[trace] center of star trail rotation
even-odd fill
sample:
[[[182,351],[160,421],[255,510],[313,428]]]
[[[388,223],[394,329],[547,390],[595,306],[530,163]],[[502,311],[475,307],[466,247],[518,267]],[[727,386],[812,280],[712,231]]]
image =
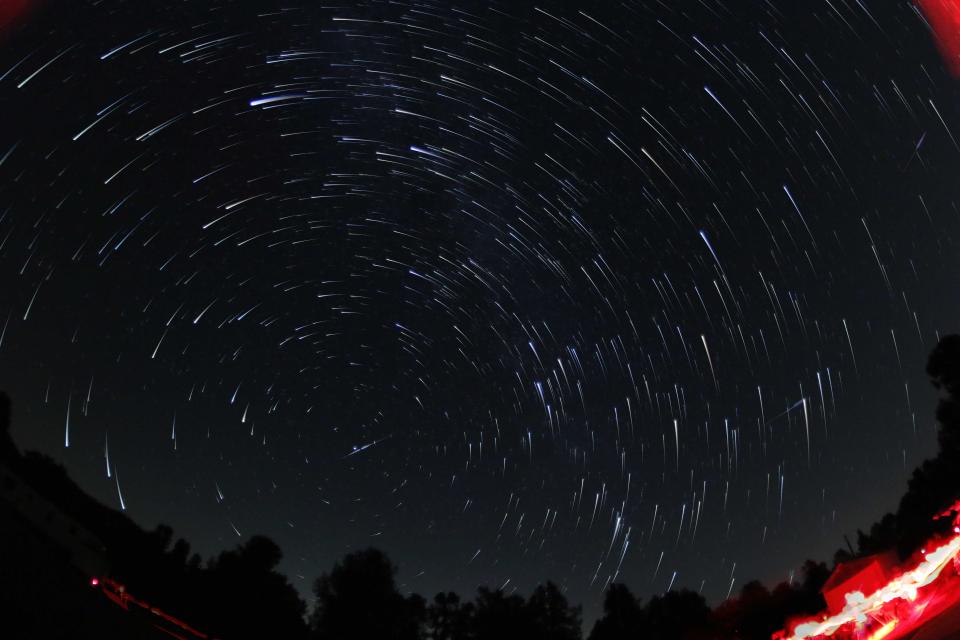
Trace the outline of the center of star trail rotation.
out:
[[[286,552],[283,569],[305,593],[315,572],[348,551],[377,545],[398,561],[403,588],[424,593],[486,585],[525,592],[549,577],[594,616],[607,584],[623,580],[644,596],[683,586],[719,602],[743,579],[786,580],[806,557],[825,556],[894,503],[910,468],[934,450],[933,397],[921,365],[940,334],[957,330],[958,93],[922,10],[908,2],[776,2],[470,3],[424,2],[42,3],[0,36],[0,383],[16,400],[18,444],[53,454],[93,494],[147,526],[163,520],[206,552],[218,551],[256,532],[272,536]]]

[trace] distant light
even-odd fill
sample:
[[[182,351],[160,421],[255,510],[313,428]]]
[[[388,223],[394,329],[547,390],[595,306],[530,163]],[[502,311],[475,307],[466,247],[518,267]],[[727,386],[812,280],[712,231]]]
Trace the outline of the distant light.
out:
[[[96,577],[92,577],[90,581],[91,586],[95,587],[99,585],[99,579]]]

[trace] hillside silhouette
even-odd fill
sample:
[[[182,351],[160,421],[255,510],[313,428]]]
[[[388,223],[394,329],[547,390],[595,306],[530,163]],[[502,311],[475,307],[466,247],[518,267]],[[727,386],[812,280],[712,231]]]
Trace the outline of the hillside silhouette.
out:
[[[99,638],[105,626],[116,631],[116,617],[101,613],[91,616],[83,614],[99,610],[89,604],[93,593],[78,557],[82,551],[86,563],[92,562],[137,597],[217,638],[306,638],[305,604],[286,578],[275,570],[282,556],[279,547],[266,537],[255,536],[233,550],[225,551],[204,563],[184,539],[173,540],[173,530],[165,524],[146,532],[123,513],[103,505],[82,491],[69,477],[64,468],[46,456],[32,452],[20,455],[10,437],[11,401],[0,392],[0,465],[6,468],[4,499],[0,499],[0,548],[3,552],[0,600],[9,611],[16,611],[23,634],[12,637],[35,638],[77,637],[78,629],[96,629]],[[33,492],[46,502],[40,524],[28,520],[30,504],[11,507],[8,496],[31,490],[25,501],[37,504]],[[121,625],[123,637],[140,637],[138,627]],[[63,539],[62,528],[83,542]]]

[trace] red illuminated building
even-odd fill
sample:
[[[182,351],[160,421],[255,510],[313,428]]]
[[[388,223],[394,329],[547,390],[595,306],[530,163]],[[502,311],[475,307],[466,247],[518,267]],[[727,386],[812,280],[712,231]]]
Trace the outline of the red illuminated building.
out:
[[[811,618],[790,621],[785,630],[773,635],[778,640],[830,639],[835,640],[944,640],[960,638],[960,521],[960,501],[937,518],[952,518],[954,526],[951,537],[936,536],[914,557],[898,567],[892,553],[874,555],[838,565],[822,590],[828,610]]]
[[[824,598],[827,604],[827,609],[830,614],[836,614],[843,610],[847,603],[846,596],[851,593],[859,592],[863,594],[869,594],[873,593],[885,585],[893,576],[897,562],[895,554],[890,552],[869,556],[838,564],[830,577],[821,589]]]

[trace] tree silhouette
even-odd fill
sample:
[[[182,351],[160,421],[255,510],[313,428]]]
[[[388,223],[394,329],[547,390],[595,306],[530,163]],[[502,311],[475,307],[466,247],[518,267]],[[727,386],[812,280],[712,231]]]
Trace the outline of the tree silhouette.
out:
[[[626,586],[612,583],[606,594],[604,604],[604,615],[596,622],[588,640],[634,640],[640,638],[647,640],[705,640],[709,638],[739,637],[734,635],[723,635],[719,633],[710,609],[701,595],[688,590],[671,591],[659,596],[655,596],[643,607]]]
[[[312,637],[318,640],[415,640],[420,637],[426,616],[424,600],[420,596],[404,597],[396,589],[395,578],[396,568],[382,551],[373,548],[349,554],[328,573],[321,575],[314,584],[315,607],[311,620]]]
[[[719,626],[730,635],[748,640],[766,640],[783,625],[785,616],[778,606],[783,602],[776,602],[770,591],[758,581],[750,581],[742,587],[739,597],[728,600],[720,605],[715,612],[715,620]],[[785,595],[781,589],[776,600],[782,600]]]
[[[528,613],[535,631],[532,637],[543,640],[581,640],[581,607],[571,607],[560,589],[553,583],[548,581],[545,585],[541,585],[536,588],[527,601]]]
[[[633,594],[626,585],[618,583],[611,583],[605,595],[603,608],[604,612],[603,616],[597,620],[589,636],[589,640],[615,640],[638,637],[642,626],[644,613],[637,598]]]
[[[939,342],[929,357],[926,370],[935,388],[944,392],[945,396],[940,399],[936,414],[940,428],[938,435],[941,452],[956,453],[960,448],[960,335],[948,335]]]
[[[729,599],[719,605],[713,612],[713,626],[719,637],[738,638],[744,640],[769,640],[772,634],[783,628],[791,618],[817,613],[825,608],[825,603],[820,593],[821,588],[831,573],[827,565],[807,560],[801,569],[799,582],[795,584],[783,582],[770,590],[757,581],[751,581],[743,586],[738,597]]]
[[[286,577],[275,570],[282,557],[282,552],[272,540],[263,536],[253,536],[244,544],[231,551],[222,552],[216,559],[211,561],[200,582],[209,597],[204,599],[210,620],[209,628],[218,635],[228,639],[280,638],[297,640],[306,637],[307,628],[304,621],[305,605]]]
[[[896,547],[902,559],[917,551],[932,535],[945,532],[949,527],[947,519],[934,520],[934,517],[950,506],[960,495],[960,335],[948,335],[941,339],[929,357],[926,370],[934,387],[942,393],[937,409],[939,451],[935,457],[927,460],[914,470],[895,514],[887,514],[870,528],[869,532],[858,531],[858,551],[861,556]],[[852,555],[841,549],[834,557],[839,561],[849,559]]]
[[[661,596],[655,596],[645,605],[641,637],[650,640],[699,640],[714,636],[711,632],[711,612],[704,599],[700,594],[685,590],[671,591]]]
[[[476,640],[519,640],[532,637],[535,632],[533,620],[523,598],[516,594],[506,595],[500,590],[492,590],[481,586],[477,594],[473,628]]]
[[[473,640],[473,621],[474,607],[472,603],[462,603],[459,595],[453,592],[437,593],[427,612],[427,640]]]
[[[0,461],[16,457],[17,451],[9,432],[11,425],[11,401],[8,395],[0,390]]]

